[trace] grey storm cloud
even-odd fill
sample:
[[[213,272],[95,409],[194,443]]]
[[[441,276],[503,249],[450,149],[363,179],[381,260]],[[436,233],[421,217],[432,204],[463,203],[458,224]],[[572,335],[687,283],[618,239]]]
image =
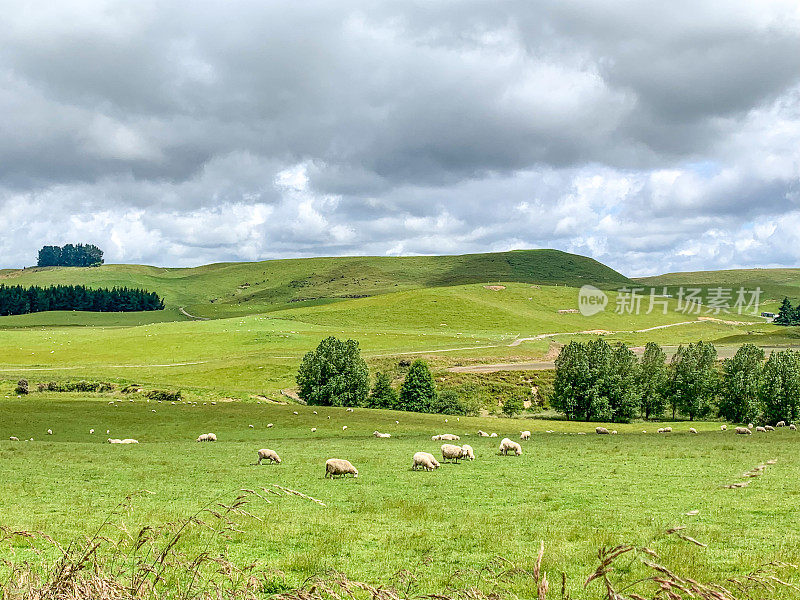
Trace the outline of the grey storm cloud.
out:
[[[629,274],[679,269],[796,263],[800,257],[783,246],[799,216],[800,141],[800,11],[794,2],[467,1],[413,2],[278,2],[174,3],[75,0],[51,6],[9,1],[0,17],[0,212],[6,234],[0,244],[6,267],[30,264],[42,243],[99,242],[110,261],[192,264],[209,261],[331,254],[390,254],[491,251],[520,247],[555,247],[589,254]]]

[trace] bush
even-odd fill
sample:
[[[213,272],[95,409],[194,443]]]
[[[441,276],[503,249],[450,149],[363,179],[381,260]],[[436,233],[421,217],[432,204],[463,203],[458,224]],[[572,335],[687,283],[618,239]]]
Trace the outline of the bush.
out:
[[[477,396],[470,394],[463,394],[453,389],[448,389],[439,393],[433,403],[431,412],[441,414],[467,416],[477,415],[479,411],[479,402]]]
[[[176,391],[174,392],[166,390],[159,390],[157,389],[146,392],[145,396],[149,399],[157,401],[180,401],[182,397],[180,391]]]
[[[113,391],[116,387],[115,384],[107,382],[94,382],[82,380],[77,382],[68,382],[60,383],[51,381],[45,384],[41,383],[37,385],[38,391],[67,392],[100,393]]]
[[[15,393],[19,395],[27,395],[29,392],[29,385],[28,380],[23,378],[19,380],[15,389]]]
[[[508,417],[512,417],[520,413],[524,410],[524,401],[520,397],[515,395],[506,400],[503,404],[502,408],[502,412]]]

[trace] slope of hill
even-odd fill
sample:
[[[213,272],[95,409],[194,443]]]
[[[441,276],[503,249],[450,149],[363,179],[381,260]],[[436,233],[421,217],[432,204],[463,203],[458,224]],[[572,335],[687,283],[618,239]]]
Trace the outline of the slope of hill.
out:
[[[800,300],[800,269],[786,268],[778,269],[747,269],[669,273],[656,276],[633,279],[638,283],[647,286],[668,286],[673,294],[676,287],[693,287],[705,290],[713,288],[723,288],[737,290],[742,287],[747,290],[762,289],[762,301],[771,309],[776,308],[775,304],[780,302],[784,297],[788,297],[794,301]]]
[[[129,286],[142,287],[160,294],[170,308],[184,307],[191,315],[215,318],[270,311],[288,307],[321,304],[339,300],[413,289],[502,281],[578,286],[589,283],[602,287],[612,287],[630,282],[623,275],[592,259],[555,250],[526,250],[497,253],[450,256],[384,257],[343,257],[277,260],[249,263],[221,263],[192,268],[164,268],[136,265],[106,265],[95,268],[34,268],[0,272],[0,283],[15,285],[83,284],[93,287]]]

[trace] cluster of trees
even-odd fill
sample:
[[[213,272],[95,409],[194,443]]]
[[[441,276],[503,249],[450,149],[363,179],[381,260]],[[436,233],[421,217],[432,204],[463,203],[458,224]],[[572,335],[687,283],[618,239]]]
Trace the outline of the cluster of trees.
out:
[[[165,307],[163,300],[155,293],[140,289],[125,288],[110,288],[90,289],[82,285],[72,286],[29,287],[0,285],[0,315],[5,316],[57,310],[70,310],[100,312],[124,312],[161,310]]]
[[[792,306],[788,298],[784,298],[780,308],[774,320],[774,324],[790,326],[800,325],[800,304],[796,307]]]
[[[360,353],[358,342],[354,340],[343,341],[333,336],[323,339],[316,349],[305,355],[298,370],[296,380],[299,387],[299,396],[309,405],[364,407],[459,415],[475,414],[478,409],[477,399],[469,395],[460,394],[454,390],[438,391],[430,369],[424,361],[416,360],[410,365],[398,392],[393,388],[391,376],[385,372],[378,372],[371,388],[369,370]]]
[[[678,413],[692,420],[714,415],[736,422],[756,421],[774,423],[781,420],[793,421],[800,417],[800,353],[790,350],[772,353],[766,361],[763,350],[751,344],[743,345],[734,356],[718,365],[716,348],[711,343],[701,342],[679,347],[669,364],[663,351],[655,342],[648,343],[640,362],[624,343],[613,347],[601,338],[586,343],[572,342],[563,348],[556,362],[556,373],[551,405],[572,420],[627,422],[637,417],[648,419],[661,417],[670,409],[673,420]]]
[[[103,264],[103,251],[97,246],[90,244],[67,244],[63,247],[55,246],[45,246],[40,249],[38,253],[37,267],[53,266],[82,267],[91,267]]]

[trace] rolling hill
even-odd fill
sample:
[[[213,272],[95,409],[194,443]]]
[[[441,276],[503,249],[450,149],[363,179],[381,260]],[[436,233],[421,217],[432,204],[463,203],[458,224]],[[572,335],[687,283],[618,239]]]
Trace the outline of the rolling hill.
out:
[[[447,256],[385,257],[343,257],[276,260],[248,263],[221,263],[192,268],[165,268],[137,265],[106,265],[94,268],[76,268],[54,267],[0,271],[0,284],[19,285],[81,284],[93,287],[127,286],[144,288],[158,293],[164,298],[168,309],[165,315],[152,315],[152,320],[183,319],[177,308],[182,307],[190,314],[206,318],[218,318],[266,312],[292,307],[313,305],[415,289],[504,281],[538,284],[580,286],[586,283],[608,288],[631,282],[625,276],[592,259],[555,250],[527,250],[495,253]],[[123,319],[106,317],[110,325],[140,319],[134,323],[147,322],[148,316],[140,315]]]

